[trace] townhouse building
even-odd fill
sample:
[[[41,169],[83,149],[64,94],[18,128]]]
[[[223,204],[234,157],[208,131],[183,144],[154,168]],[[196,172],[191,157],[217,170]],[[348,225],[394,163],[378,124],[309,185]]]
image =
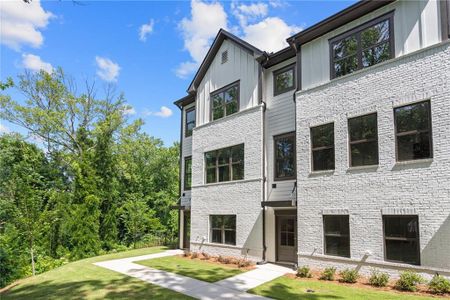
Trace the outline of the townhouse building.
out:
[[[266,53],[224,30],[220,30],[188,89],[188,95],[174,102],[181,110],[180,192],[179,209],[180,248],[217,255],[244,257],[259,262],[278,262],[320,268],[330,266],[341,268],[356,267],[365,274],[375,267],[396,275],[399,270],[409,269],[428,275],[436,273],[450,275],[450,1],[424,0],[416,1],[386,0],[382,1],[361,1],[287,39],[289,46],[275,53]]]

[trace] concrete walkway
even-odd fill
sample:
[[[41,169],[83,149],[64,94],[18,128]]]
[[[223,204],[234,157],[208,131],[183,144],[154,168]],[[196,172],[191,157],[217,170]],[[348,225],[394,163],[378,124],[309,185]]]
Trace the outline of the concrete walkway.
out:
[[[164,252],[134,257],[107,261],[95,263],[95,265],[115,271],[168,289],[176,291],[195,298],[207,300],[220,299],[241,299],[258,300],[269,299],[264,297],[251,294],[244,292],[250,289],[288,273],[295,273],[291,269],[271,264],[256,266],[256,269],[213,283],[209,283],[192,278],[164,271],[151,268],[134,263],[136,261],[146,260],[156,258],[183,254],[182,250],[169,250]]]

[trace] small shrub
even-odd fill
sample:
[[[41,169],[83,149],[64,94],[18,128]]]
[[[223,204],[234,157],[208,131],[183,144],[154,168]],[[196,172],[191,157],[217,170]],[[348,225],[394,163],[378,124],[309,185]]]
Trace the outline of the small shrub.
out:
[[[210,255],[205,252],[202,252],[202,258],[200,259],[205,260],[209,260],[211,258]]]
[[[418,274],[414,272],[410,271],[405,271],[400,274],[400,277],[396,283],[395,287],[399,290],[406,291],[410,291],[414,292],[417,291],[417,285],[425,282],[424,278]]]
[[[186,257],[190,257],[191,256],[191,252],[187,250],[185,252],[184,250],[183,256]]]
[[[195,252],[192,252],[191,254],[191,258],[194,259],[198,258],[199,257],[199,253]]]
[[[336,269],[337,268],[331,267],[327,267],[322,273],[320,277],[321,280],[324,280],[333,281],[335,277]]]
[[[245,268],[251,266],[252,262],[250,260],[246,259],[242,259],[238,261],[238,267],[241,268]]]
[[[217,260],[219,262],[225,264],[227,264],[229,260],[227,259],[229,258],[220,255]]]
[[[312,276],[311,271],[310,273],[310,268],[307,266],[303,266],[297,269],[297,277],[304,278],[311,278]]]
[[[340,272],[341,279],[341,282],[348,283],[356,283],[358,278],[359,278],[359,274],[357,270],[353,269],[346,269]]]
[[[389,274],[381,272],[377,270],[373,270],[369,279],[369,284],[376,287],[383,287],[387,286],[390,277]]]
[[[428,284],[429,290],[434,294],[441,294],[450,293],[450,281],[444,277],[438,274],[436,274]]]

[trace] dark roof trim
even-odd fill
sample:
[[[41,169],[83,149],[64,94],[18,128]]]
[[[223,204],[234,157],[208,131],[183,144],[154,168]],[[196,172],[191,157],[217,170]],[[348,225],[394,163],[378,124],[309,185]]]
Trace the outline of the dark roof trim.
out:
[[[287,39],[289,44],[304,44],[317,38],[331,31],[340,27],[361,17],[397,0],[362,0],[314,25],[306,29]]]
[[[250,53],[255,56],[259,56],[263,54],[263,51],[262,51],[250,44],[223,29],[220,29],[211,46],[203,61],[193,79],[188,89],[188,93],[196,92],[196,89],[206,73],[209,67],[221,46],[224,40],[228,39],[232,41],[239,46]]]
[[[195,94],[190,94],[186,96],[175,101],[174,104],[181,109],[185,106],[190,104],[194,102],[195,102]]]
[[[295,49],[289,46],[277,52],[266,55],[267,57],[266,61],[262,63],[264,67],[265,68],[269,68],[273,66],[291,58],[295,57],[296,55]]]

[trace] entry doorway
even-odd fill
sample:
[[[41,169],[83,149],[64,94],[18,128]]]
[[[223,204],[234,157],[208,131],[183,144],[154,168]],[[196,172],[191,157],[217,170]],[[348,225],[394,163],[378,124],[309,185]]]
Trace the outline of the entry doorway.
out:
[[[190,230],[191,218],[191,214],[189,210],[185,210],[183,213],[183,237],[183,248],[185,249],[189,249],[190,247]]]
[[[276,214],[276,260],[279,262],[293,263],[297,263],[297,224],[296,211],[281,211]]]

